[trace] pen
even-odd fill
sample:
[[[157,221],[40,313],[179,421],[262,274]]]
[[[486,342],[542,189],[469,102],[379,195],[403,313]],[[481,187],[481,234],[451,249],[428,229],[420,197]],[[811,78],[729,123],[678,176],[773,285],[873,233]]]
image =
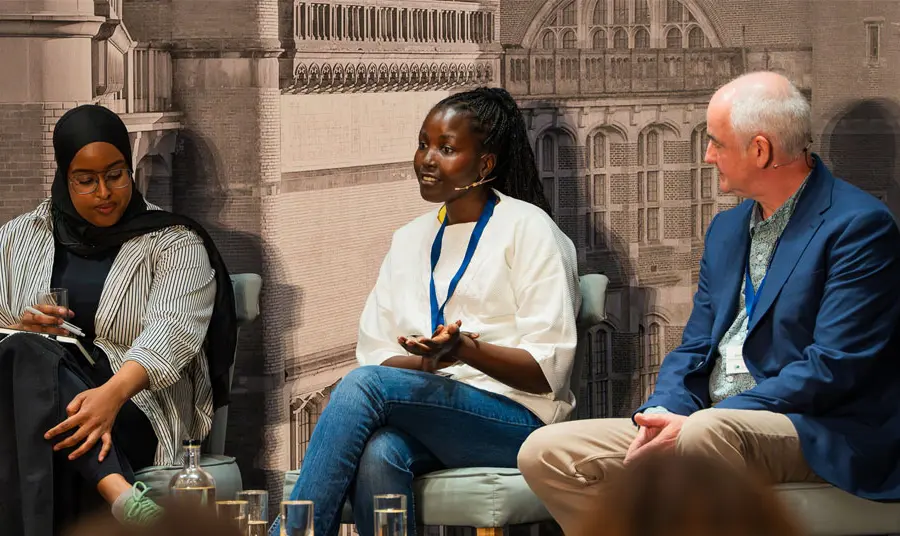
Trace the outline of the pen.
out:
[[[81,330],[81,329],[74,325],[64,320],[61,326],[64,329],[78,336],[82,337],[86,336]],[[51,316],[45,314],[38,310],[28,305],[25,309],[34,315],[38,315]]]

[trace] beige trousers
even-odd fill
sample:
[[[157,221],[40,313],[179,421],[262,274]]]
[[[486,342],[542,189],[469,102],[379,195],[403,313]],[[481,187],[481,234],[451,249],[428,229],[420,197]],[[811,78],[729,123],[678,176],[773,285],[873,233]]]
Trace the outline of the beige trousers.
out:
[[[526,441],[518,454],[518,465],[528,484],[546,506],[567,536],[590,535],[591,514],[602,499],[605,478],[624,467],[623,460],[629,446],[636,436],[637,428],[630,419],[596,419],[574,421],[547,426],[537,430]],[[707,409],[692,414],[685,422],[676,443],[678,452],[716,456],[738,467],[747,467],[769,477],[772,483],[812,481],[820,481],[804,460],[795,427],[785,415],[762,411]]]

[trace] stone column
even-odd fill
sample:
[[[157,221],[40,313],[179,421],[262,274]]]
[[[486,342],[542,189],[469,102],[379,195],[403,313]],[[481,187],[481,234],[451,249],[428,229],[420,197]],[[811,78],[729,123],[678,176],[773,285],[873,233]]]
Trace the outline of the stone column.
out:
[[[225,452],[239,459],[245,487],[267,487],[273,492],[281,489],[279,462],[285,441],[279,430],[288,412],[283,397],[283,355],[270,347],[269,322],[266,300],[275,292],[271,249],[268,245],[262,199],[280,184],[280,96],[277,58],[281,51],[278,35],[278,0],[217,0],[213,11],[208,0],[170,0],[169,13],[174,78],[173,97],[176,109],[183,113],[183,126],[173,164],[173,211],[193,216],[207,226],[224,256],[231,273],[254,272],[264,276],[264,314],[255,325],[245,331],[240,338]]]

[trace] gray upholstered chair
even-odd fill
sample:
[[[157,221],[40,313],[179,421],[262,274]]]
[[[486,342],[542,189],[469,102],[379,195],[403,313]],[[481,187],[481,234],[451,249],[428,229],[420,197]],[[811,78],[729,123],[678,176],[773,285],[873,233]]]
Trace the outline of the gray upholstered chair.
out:
[[[827,484],[805,483],[790,483],[776,486],[777,493],[789,510],[806,528],[811,536],[855,536],[900,534],[900,503],[881,503],[862,499]]]
[[[218,409],[214,415],[211,432],[206,440],[201,458],[201,466],[216,479],[217,500],[225,500],[232,499],[238,491],[242,491],[242,478],[235,458],[224,455],[224,448],[228,415],[228,405]],[[253,322],[259,315],[259,299],[262,283],[261,277],[256,274],[236,274],[231,276],[235,297],[235,303],[239,329]],[[171,478],[182,466],[156,466],[144,468],[136,473],[136,479],[152,487],[149,496],[159,497],[168,493],[168,485]],[[233,377],[233,366],[230,375]]]
[[[514,524],[534,523],[550,519],[550,515],[530,489],[517,469],[511,468],[465,468],[438,471],[418,477],[414,482],[417,516],[420,523],[426,526],[459,526],[476,527],[478,536],[491,536],[502,535],[504,527]],[[606,318],[605,308],[608,277],[598,274],[589,274],[580,278],[582,305],[578,319],[579,331],[583,334],[584,330],[600,323]],[[575,369],[572,376],[572,390],[577,393],[581,377],[581,365],[584,361],[585,338],[580,336]],[[288,497],[300,471],[289,471],[285,478],[284,497]],[[354,522],[348,502],[342,514],[342,522],[350,525]]]

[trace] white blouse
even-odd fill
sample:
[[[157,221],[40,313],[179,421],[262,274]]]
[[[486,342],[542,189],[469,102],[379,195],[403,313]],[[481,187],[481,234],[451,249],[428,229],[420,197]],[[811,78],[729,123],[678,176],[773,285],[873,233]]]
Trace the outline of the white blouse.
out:
[[[544,395],[531,394],[512,388],[468,365],[460,364],[441,370],[457,380],[484,390],[504,395],[522,404],[547,424],[567,420],[576,402],[569,386],[577,342],[576,317],[580,307],[576,251],[572,242],[546,213],[536,206],[495,192],[500,199],[477,247],[469,266],[444,310],[446,323],[462,320],[461,330],[478,333],[482,342],[527,350],[540,365],[552,390]],[[361,316],[356,354],[361,365],[379,365],[389,358],[408,353],[397,341],[398,336],[431,335],[430,284],[430,255],[432,244],[440,226],[441,210],[435,209],[397,230]],[[442,304],[446,298],[450,281],[460,268],[475,222],[448,225],[445,230],[440,258],[434,276],[438,303]]]

